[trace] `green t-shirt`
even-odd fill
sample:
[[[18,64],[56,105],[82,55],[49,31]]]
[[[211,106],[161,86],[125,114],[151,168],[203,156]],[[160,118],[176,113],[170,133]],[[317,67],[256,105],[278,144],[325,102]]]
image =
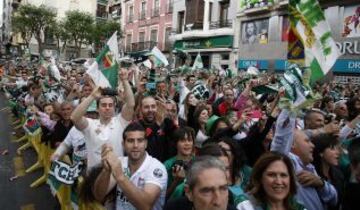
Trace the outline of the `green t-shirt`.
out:
[[[169,187],[173,181],[172,169],[176,161],[180,159],[177,159],[177,156],[175,156],[165,161],[164,164],[168,174],[168,181],[167,186]],[[193,160],[195,156],[193,156],[192,159]]]
[[[176,160],[176,156],[173,157],[165,161],[164,164],[167,171],[168,176],[168,180],[167,184],[168,188],[171,184],[173,180],[172,172],[172,168]]]

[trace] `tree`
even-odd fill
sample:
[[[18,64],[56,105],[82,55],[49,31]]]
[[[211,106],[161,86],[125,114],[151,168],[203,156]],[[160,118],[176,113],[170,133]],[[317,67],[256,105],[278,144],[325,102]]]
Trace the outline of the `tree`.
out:
[[[43,37],[44,30],[54,24],[56,15],[56,13],[54,10],[43,5],[37,6],[27,4],[20,6],[14,15],[12,21],[15,31],[20,32],[22,37],[24,38],[25,42],[29,43],[31,36],[34,36],[38,43],[39,54],[41,54],[43,50],[44,36]]]
[[[118,31],[118,34],[121,35],[121,32],[120,23],[115,21],[106,21],[102,20],[97,22],[96,23],[93,29],[91,37],[91,43],[94,43],[97,48],[101,48],[104,43],[110,38],[115,31]]]
[[[94,21],[92,15],[89,13],[82,12],[78,11],[71,11],[67,12],[63,22],[63,26],[65,33],[62,38],[67,37],[66,41],[73,41],[74,43],[77,54],[79,57],[82,44],[86,43],[90,43],[90,39],[93,25]]]
[[[58,49],[58,52],[59,56],[62,51],[63,53],[65,49],[68,41],[70,39],[69,34],[65,31],[64,26],[64,22],[62,21],[55,21],[48,29],[47,27],[47,32],[53,36],[56,41],[57,51]],[[62,47],[61,48],[60,43],[62,43]]]
[[[14,33],[16,33],[20,34],[21,37],[25,44],[28,49],[29,47],[29,43],[32,36],[32,33],[30,29],[30,24],[28,23],[28,19],[23,17],[24,16],[13,16],[12,19],[12,29]]]

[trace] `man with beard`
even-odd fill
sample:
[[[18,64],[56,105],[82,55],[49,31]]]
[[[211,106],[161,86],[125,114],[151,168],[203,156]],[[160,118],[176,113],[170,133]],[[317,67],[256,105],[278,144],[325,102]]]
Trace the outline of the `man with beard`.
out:
[[[153,97],[149,96],[143,98],[140,105],[140,113],[142,118],[138,122],[143,125],[146,131],[146,137],[148,141],[147,147],[147,151],[152,157],[156,158],[161,161],[164,161],[164,143],[166,142],[162,142],[159,137],[159,132],[160,127],[156,120],[157,106],[156,101]]]

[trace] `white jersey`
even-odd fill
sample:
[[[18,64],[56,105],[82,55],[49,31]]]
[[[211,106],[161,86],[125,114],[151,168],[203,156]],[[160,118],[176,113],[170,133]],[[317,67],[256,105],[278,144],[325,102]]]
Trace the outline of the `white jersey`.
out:
[[[89,170],[96,165],[101,163],[101,152],[102,146],[106,143],[110,144],[113,148],[113,150],[117,156],[123,156],[122,137],[123,132],[125,128],[130,122],[124,119],[121,114],[119,114],[112,118],[110,122],[106,125],[101,124],[99,119],[92,119],[86,118],[88,121],[88,125],[82,132],[86,140],[87,156],[88,157],[87,162],[87,169]]]
[[[165,202],[166,191],[167,187],[167,181],[168,177],[167,172],[163,164],[156,159],[146,153],[146,158],[140,167],[135,173],[131,175],[130,180],[137,188],[143,189],[146,184],[152,184],[158,186],[160,189],[160,194],[152,209],[153,210],[162,210]],[[127,199],[121,188],[117,187],[116,198],[116,210],[137,210]],[[129,177],[130,171],[128,167],[128,157],[118,157],[121,161],[124,173]]]
[[[64,140],[64,144],[65,143],[67,147],[73,148],[73,159],[74,161],[78,161],[85,160],[87,155],[86,144],[84,135],[83,135],[74,125],[70,130],[68,134]]]

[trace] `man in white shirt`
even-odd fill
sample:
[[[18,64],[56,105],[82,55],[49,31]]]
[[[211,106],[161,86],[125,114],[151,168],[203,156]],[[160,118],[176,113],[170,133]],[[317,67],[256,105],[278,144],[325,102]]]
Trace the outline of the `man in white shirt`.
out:
[[[96,87],[93,91],[72,113],[71,118],[76,128],[82,132],[86,140],[87,156],[87,169],[89,170],[101,162],[101,147],[106,143],[110,144],[114,149],[115,153],[119,156],[123,156],[122,139],[122,134],[124,129],[132,119],[135,105],[134,96],[128,81],[127,69],[120,69],[119,78],[123,83],[125,95],[125,103],[120,114],[115,115],[116,100],[113,96],[103,95],[100,87]],[[84,117],[85,112],[95,99],[97,102],[97,110],[99,114],[99,119],[91,119]]]
[[[155,158],[151,157],[145,150],[147,145],[147,140],[145,137],[145,129],[139,122],[135,122],[128,125],[124,131],[123,138],[123,146],[127,157],[118,157],[112,147],[108,145],[104,145],[102,148],[102,157],[103,169],[97,178],[93,189],[93,193],[96,200],[103,202],[108,193],[112,191],[116,185],[116,210],[133,210],[137,209],[142,210],[147,209],[162,210],[164,205],[167,185],[167,173],[164,165]]]

